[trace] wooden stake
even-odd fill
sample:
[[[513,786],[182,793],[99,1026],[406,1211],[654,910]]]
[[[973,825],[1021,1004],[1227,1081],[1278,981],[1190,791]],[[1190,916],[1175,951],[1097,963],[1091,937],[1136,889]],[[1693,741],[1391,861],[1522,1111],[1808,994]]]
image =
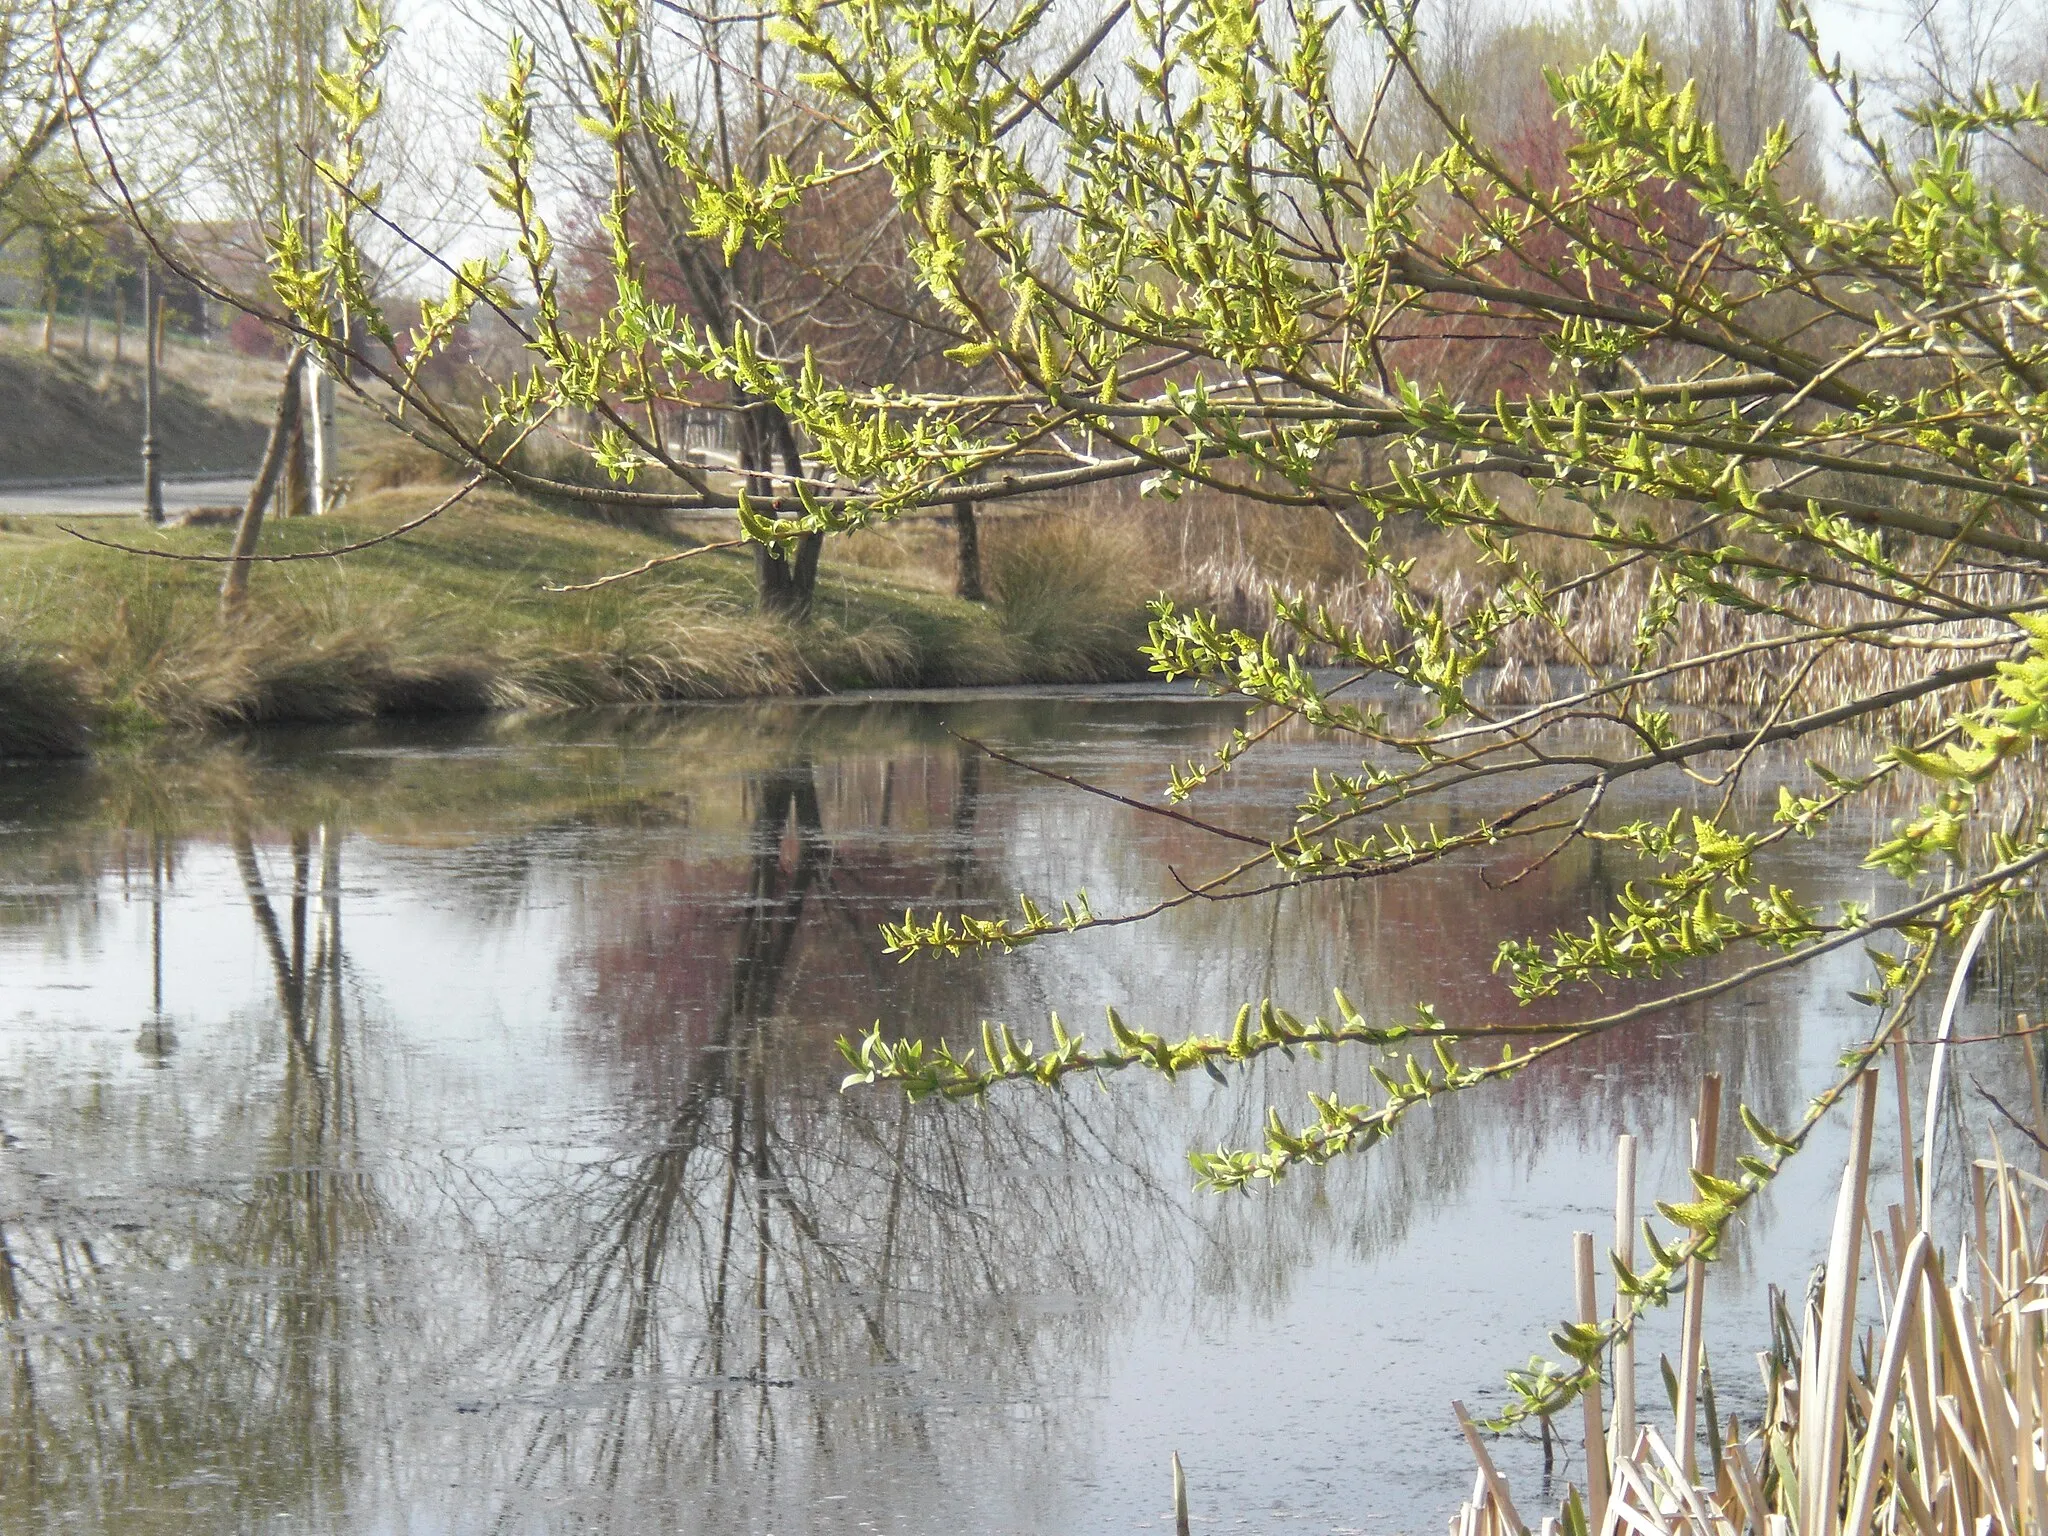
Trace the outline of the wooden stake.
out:
[[[1677,1364],[1678,1392],[1675,1433],[1682,1472],[1687,1483],[1697,1479],[1697,1440],[1698,1376],[1703,1340],[1703,1315],[1707,1266],[1697,1255],[1687,1261],[1687,1282],[1681,1328],[1680,1358]],[[1718,1074],[1708,1074],[1702,1077],[1697,1115],[1693,1128],[1693,1170],[1711,1175],[1717,1162],[1719,1120],[1722,1080]]]
[[[1609,1480],[1599,1378],[1596,1372],[1591,1383],[1582,1393],[1585,1428],[1584,1444],[1586,1464],[1588,1531],[1598,1532],[1603,1525],[1609,1493]],[[1590,1232],[1575,1232],[1573,1241],[1578,1322],[1589,1327],[1599,1323],[1596,1291],[1594,1238]]]
[[[1626,1456],[1634,1442],[1636,1429],[1635,1362],[1633,1328],[1617,1342],[1612,1353],[1614,1386],[1610,1463]],[[1616,1221],[1614,1251],[1621,1263],[1633,1272],[1635,1260],[1636,1138],[1625,1134],[1617,1140]],[[1617,1284],[1615,1304],[1617,1317],[1629,1302]]]

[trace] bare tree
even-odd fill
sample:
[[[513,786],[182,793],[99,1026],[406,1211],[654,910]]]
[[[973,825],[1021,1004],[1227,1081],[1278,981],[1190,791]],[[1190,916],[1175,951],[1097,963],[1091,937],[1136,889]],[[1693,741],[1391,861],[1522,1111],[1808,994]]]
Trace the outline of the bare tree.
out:
[[[615,163],[597,156],[571,162],[570,179],[585,212],[578,235],[589,247],[584,288],[564,301],[597,312],[618,302],[609,258],[613,224],[634,243],[650,293],[680,306],[708,331],[724,339],[743,333],[759,354],[796,360],[809,353],[836,376],[909,386],[949,368],[940,354],[957,337],[942,323],[906,260],[895,200],[880,176],[848,176],[794,210],[795,238],[780,247],[731,246],[703,234],[697,204],[703,189],[739,178],[765,188],[791,166],[842,165],[851,159],[847,136],[802,82],[798,56],[773,42],[762,9],[733,0],[709,1],[636,14],[623,62],[645,107],[619,143]],[[774,400],[735,381],[720,383],[649,365],[643,374],[644,398],[633,402],[657,443],[664,437],[664,411],[681,404],[729,412],[736,469],[750,497],[764,501],[807,480],[807,446]],[[541,44],[541,59],[568,113],[585,120],[600,112],[605,55],[587,45],[590,12],[569,0],[540,0],[528,17]],[[798,618],[811,607],[823,537],[807,533],[786,551],[756,545],[759,602],[764,610]],[[595,147],[586,135],[564,140],[570,151]]]
[[[183,50],[180,84],[196,164],[187,202],[204,217],[191,237],[197,261],[221,274],[262,272],[270,238],[285,224],[303,241],[314,244],[329,193],[316,167],[334,139],[333,121],[320,93],[321,75],[339,66],[353,9],[342,0],[225,0],[202,13]],[[284,387],[305,391],[304,408],[278,414],[291,436],[279,446],[285,471],[276,481],[285,515],[324,511],[332,484],[332,378],[315,366],[288,373]]]
[[[1799,147],[1783,173],[1788,183],[1819,190],[1809,62],[1796,40],[1776,23],[1776,0],[1697,0],[1651,13],[1643,21],[1648,36],[1671,61],[1676,75],[1696,82],[1702,112],[1718,125],[1730,163],[1746,165],[1765,149],[1768,134],[1782,123]]]
[[[141,0],[54,0],[50,6],[0,5],[0,251],[29,228],[48,228],[75,210],[85,190],[71,152],[69,127],[80,92],[89,87],[103,108],[113,113],[135,96],[150,72],[154,55],[135,38],[136,23],[149,9]]]

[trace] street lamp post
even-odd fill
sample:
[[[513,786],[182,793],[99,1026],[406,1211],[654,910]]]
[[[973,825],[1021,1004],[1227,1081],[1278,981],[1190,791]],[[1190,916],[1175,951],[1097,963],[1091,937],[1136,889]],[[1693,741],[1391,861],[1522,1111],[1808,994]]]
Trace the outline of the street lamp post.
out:
[[[176,1034],[164,1008],[163,977],[163,916],[166,868],[170,857],[169,846],[161,833],[152,836],[151,941],[152,975],[152,1001],[150,1017],[144,1024],[136,1042],[136,1049],[155,1066],[166,1067],[176,1046]]]
[[[158,390],[158,297],[156,291],[155,264],[146,260],[143,274],[145,374],[142,452],[144,480],[144,515],[150,523],[160,525],[165,521],[156,436],[156,414]]]

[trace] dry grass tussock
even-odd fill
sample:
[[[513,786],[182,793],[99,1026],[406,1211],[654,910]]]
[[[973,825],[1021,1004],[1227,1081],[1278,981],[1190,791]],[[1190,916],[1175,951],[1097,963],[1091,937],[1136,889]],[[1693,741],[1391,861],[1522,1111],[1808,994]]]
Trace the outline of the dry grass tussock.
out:
[[[269,602],[233,625],[221,625],[207,599],[146,579],[116,592],[77,594],[107,621],[77,631],[58,662],[28,647],[8,648],[14,664],[0,683],[0,712],[29,722],[39,715],[16,702],[31,687],[49,696],[51,723],[14,745],[18,753],[82,744],[81,712],[115,725],[124,719],[185,729],[538,708],[805,693],[912,681],[920,658],[908,632],[885,621],[845,630],[827,620],[803,629],[753,614],[717,595],[696,601],[666,591],[633,596],[549,632],[511,631],[493,640],[460,615],[414,606],[357,604],[326,590]]]
[[[374,717],[803,695],[875,688],[1088,681],[1142,676],[1146,588],[1114,529],[1056,517],[1019,520],[988,541],[991,603],[967,604],[917,582],[828,558],[812,618],[799,625],[755,612],[751,558],[718,555],[592,592],[548,595],[542,582],[587,579],[677,547],[670,537],[590,523],[495,495],[423,535],[338,561],[258,568],[246,616],[224,626],[215,595],[219,566],[172,564],[80,547],[47,529],[25,530],[0,542],[0,756],[58,756],[139,731],[341,721]],[[266,528],[267,547],[322,547],[404,511],[425,492],[361,495],[364,511]],[[196,527],[163,534],[173,547],[218,548],[228,531]]]
[[[0,628],[0,759],[75,756],[86,748],[90,715],[77,670],[50,656],[17,644]]]
[[[917,682],[924,658],[914,636],[902,626],[882,621],[847,627],[824,615],[802,628],[755,613],[742,601],[724,597],[686,597],[662,592],[639,601],[627,599],[610,615],[573,622],[557,635],[526,638],[502,660],[502,705],[530,708],[793,695],[836,691],[847,686],[890,687]]]
[[[100,615],[98,623],[70,623],[59,658],[73,684],[74,710],[101,727],[144,722],[182,727],[351,719],[393,713],[474,711],[495,703],[491,658],[400,613],[354,614],[322,592],[307,600],[267,606],[232,626],[221,626],[207,596],[146,575],[112,589],[91,581],[14,604],[6,616],[17,636],[36,636],[16,651],[31,656],[53,629],[40,604],[54,599],[77,604],[76,613]]]
[[[981,543],[988,629],[973,642],[923,665],[918,682],[962,684],[1127,682],[1148,675],[1141,649],[1147,635],[1147,603],[1168,589],[1166,571],[1142,528],[1084,507],[981,513]],[[845,536],[828,545],[827,570],[853,568],[898,586],[936,595],[953,591],[957,565],[955,534],[945,518],[912,517]],[[832,604],[820,603],[820,619],[829,622]]]
[[[1143,675],[1138,650],[1146,636],[1145,602],[1160,589],[1148,577],[1144,543],[1134,531],[1090,518],[1056,515],[997,524],[987,541],[987,578],[1006,643],[1043,681],[1098,682]]]

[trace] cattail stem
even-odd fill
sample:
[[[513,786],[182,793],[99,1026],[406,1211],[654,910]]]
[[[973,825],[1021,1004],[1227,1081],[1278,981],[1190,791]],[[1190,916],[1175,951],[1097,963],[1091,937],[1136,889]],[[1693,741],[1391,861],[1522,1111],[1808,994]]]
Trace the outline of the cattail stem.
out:
[[[1633,1328],[1615,1344],[1612,1357],[1614,1404],[1611,1421],[1612,1437],[1609,1452],[1610,1464],[1630,1453],[1635,1438],[1636,1422],[1635,1342]],[[1636,1137],[1622,1134],[1617,1142],[1616,1208],[1614,1253],[1622,1265],[1633,1271],[1635,1261],[1636,1193]],[[1617,1284],[1615,1305],[1617,1314],[1629,1303]]]
[[[1838,1500],[1845,1455],[1861,1236],[1877,1098],[1877,1073],[1864,1072],[1855,1103],[1850,1158],[1843,1176],[1826,1273],[1817,1358],[1810,1376],[1818,1394],[1800,1403],[1799,1465],[1805,1514],[1800,1523],[1801,1536],[1834,1536],[1839,1528]]]
[[[1603,1525],[1608,1497],[1608,1469],[1600,1385],[1597,1375],[1581,1394],[1584,1415],[1588,1529],[1597,1532]],[[1596,1288],[1594,1238],[1590,1232],[1574,1233],[1574,1256],[1577,1321],[1591,1327],[1599,1322]]]
[[[1707,1267],[1704,1259],[1696,1255],[1688,1260],[1677,1377],[1678,1386],[1675,1434],[1683,1476],[1688,1482],[1697,1478],[1698,1394]],[[1722,1084],[1719,1074],[1708,1074],[1702,1077],[1697,1115],[1693,1127],[1693,1171],[1712,1175],[1718,1158],[1718,1129]]]

